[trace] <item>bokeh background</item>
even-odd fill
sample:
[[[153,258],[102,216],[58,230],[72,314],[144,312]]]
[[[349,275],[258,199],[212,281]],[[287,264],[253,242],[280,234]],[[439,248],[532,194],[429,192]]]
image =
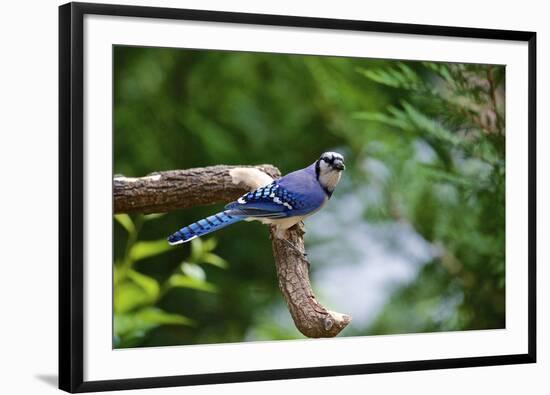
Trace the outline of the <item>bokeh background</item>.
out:
[[[320,302],[332,309],[353,315],[353,321],[339,336],[353,336],[501,328],[505,326],[505,183],[504,66],[348,58],[115,46],[114,51],[114,173],[139,177],[155,171],[222,164],[274,164],[284,173],[310,165],[323,151],[334,150],[345,155],[347,168],[337,190],[323,210],[306,220],[306,246],[310,257],[312,285]],[[114,219],[114,348],[158,346],[304,338],[295,328],[277,286],[267,227],[257,223],[240,223],[179,247],[169,247],[164,239],[175,230],[223,208],[218,205],[171,212],[163,215],[117,215]]]

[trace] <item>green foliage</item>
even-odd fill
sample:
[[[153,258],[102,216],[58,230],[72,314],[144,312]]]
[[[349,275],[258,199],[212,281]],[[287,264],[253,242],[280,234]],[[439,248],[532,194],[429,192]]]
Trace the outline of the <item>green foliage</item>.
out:
[[[374,319],[362,324],[357,318],[341,335],[361,335],[492,328],[503,327],[505,318],[505,216],[505,166],[504,67],[500,66],[255,53],[115,46],[114,51],[114,173],[140,177],[155,171],[213,165],[273,163],[284,173],[309,165],[322,151],[337,150],[345,154],[347,168],[339,188],[316,219],[341,206],[355,210],[343,221],[331,221],[331,236],[322,233],[324,227],[306,220],[308,250],[314,258],[311,269],[313,279],[335,264],[331,257],[334,253],[361,273],[361,250],[371,250],[370,244],[358,246],[359,253],[344,248],[344,242],[363,238],[364,224],[372,228],[406,223],[429,246],[434,255],[419,264],[413,279],[385,289],[384,302]],[[173,231],[222,208],[198,207],[162,215],[115,216],[114,239],[114,281],[115,347],[152,346],[301,338],[289,317],[278,287],[267,230],[258,223],[238,223],[215,234],[215,238],[200,238],[179,247],[169,247],[164,239]],[[371,305],[367,296],[335,304],[315,279],[313,286],[320,299],[346,313],[352,304]],[[394,233],[380,235],[386,253],[403,251]],[[356,197],[357,207],[348,204],[348,197]],[[377,274],[387,269],[380,263]],[[415,257],[406,256],[410,266]],[[350,291],[343,285],[341,295]]]
[[[502,67],[435,63],[424,62],[412,68],[401,64],[381,70],[367,70],[362,73],[369,79],[401,90],[400,106],[389,106],[385,111],[356,113],[356,118],[386,125],[389,133],[396,133],[405,136],[402,142],[411,146],[421,141],[435,156],[428,160],[410,162],[405,170],[400,159],[392,161],[384,154],[370,153],[390,166],[394,181],[387,192],[398,207],[394,215],[411,223],[420,234],[439,248],[439,257],[426,265],[415,282],[394,295],[372,329],[373,333],[392,333],[412,330],[421,331],[496,328],[504,326],[504,233],[505,229],[504,182],[504,131]],[[441,310],[444,306],[449,317],[443,319],[429,312]]]
[[[214,293],[218,291],[214,285],[206,281],[206,274],[197,263],[212,262],[218,267],[226,268],[228,263],[212,252],[216,245],[215,239],[209,239],[203,243],[199,238],[192,241],[192,253],[187,262],[182,262],[180,266],[173,270],[171,275],[165,281],[159,281],[154,278],[134,269],[135,264],[142,260],[156,257],[168,251],[170,247],[165,239],[150,241],[138,241],[139,233],[144,222],[163,217],[159,215],[138,215],[134,221],[129,215],[121,214],[113,216],[115,220],[127,233],[127,240],[126,251],[121,260],[115,260],[114,271],[114,331],[115,347],[132,347],[142,342],[148,335],[150,331],[162,325],[181,326],[195,326],[195,321],[180,313],[170,313],[159,307],[165,294],[172,288],[183,288]]]

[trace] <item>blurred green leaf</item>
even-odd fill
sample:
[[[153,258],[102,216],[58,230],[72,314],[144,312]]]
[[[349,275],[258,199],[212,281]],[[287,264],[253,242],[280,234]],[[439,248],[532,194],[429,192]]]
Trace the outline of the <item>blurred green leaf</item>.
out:
[[[204,241],[200,238],[196,238],[191,241],[191,255],[189,260],[196,263],[207,263],[220,268],[224,269],[228,267],[228,263],[224,259],[219,256],[215,254],[210,252],[216,248],[217,244],[217,240],[214,238],[210,238]]]
[[[188,288],[208,292],[213,293],[217,293],[217,287],[214,285],[205,281],[190,277],[185,275],[179,274],[175,274],[170,277],[169,281],[169,285],[173,287],[177,287]]]
[[[427,133],[437,138],[450,143],[453,145],[459,145],[462,143],[461,139],[443,126],[442,123],[427,116],[409,103],[403,101],[402,105],[410,121],[415,125],[419,131]]]
[[[135,232],[135,227],[133,222],[129,215],[125,214],[118,214],[114,215],[115,220],[130,234],[131,234]]]
[[[377,112],[371,112],[365,111],[363,112],[357,112],[353,114],[353,118],[360,120],[374,121],[382,123],[391,126],[397,127],[403,130],[408,131],[414,131],[413,125],[401,116],[396,116],[396,114],[390,115],[385,113]]]
[[[199,262],[202,257],[204,253],[204,244],[202,239],[200,238],[194,238],[191,242],[191,253],[190,260],[194,262]]]
[[[435,181],[443,182],[447,182],[459,186],[467,187],[471,188],[474,187],[478,188],[482,186],[474,181],[476,180],[470,180],[464,176],[456,175],[455,173],[447,171],[443,169],[436,168],[432,166],[426,165],[420,165],[418,168],[420,173],[427,177],[431,178]]]
[[[146,308],[137,312],[136,318],[144,322],[152,323],[158,325],[164,324],[179,325],[186,325],[190,326],[194,324],[193,320],[180,314],[168,313],[158,308]]]
[[[206,253],[201,257],[201,261],[223,269],[227,269],[228,265],[227,261],[215,254],[211,253]]]
[[[125,314],[114,314],[114,331],[116,336],[120,337],[124,336],[133,331],[136,331],[144,328],[136,322],[135,315]]]
[[[135,261],[155,256],[166,252],[172,248],[165,239],[161,239],[154,241],[138,241],[131,247],[129,255],[132,260]]]
[[[213,251],[216,247],[218,243],[217,244],[217,239],[214,237],[210,237],[202,242],[202,248],[203,252],[209,252]]]
[[[190,277],[201,281],[205,281],[206,279],[206,275],[204,271],[199,265],[191,263],[183,262],[181,265],[181,269],[184,274]]]
[[[402,62],[398,62],[395,69],[393,67],[370,69],[357,69],[361,74],[373,81],[382,84],[395,88],[412,89],[418,90],[421,89],[422,81],[416,73],[408,66]]]
[[[165,213],[153,213],[151,214],[147,214],[143,215],[143,219],[146,221],[154,220],[157,219],[161,218],[167,214]]]
[[[160,288],[158,283],[155,279],[133,270],[128,270],[128,276],[131,280],[142,288],[148,297],[150,301],[156,300],[159,295]]]
[[[194,321],[182,315],[178,314],[168,313],[158,308],[149,307],[138,310],[135,314],[115,314],[114,321],[114,330],[116,335],[122,337],[130,335],[134,337],[138,336],[142,336],[149,330],[160,325],[180,325],[191,326],[195,325]]]
[[[114,288],[114,311],[117,313],[124,313],[144,304],[150,303],[151,298],[142,287],[133,282],[126,281],[124,282],[119,282]]]
[[[120,264],[120,263],[115,261],[113,267],[113,282],[115,285],[119,283],[123,278],[125,276],[121,275],[121,271],[117,268]]]

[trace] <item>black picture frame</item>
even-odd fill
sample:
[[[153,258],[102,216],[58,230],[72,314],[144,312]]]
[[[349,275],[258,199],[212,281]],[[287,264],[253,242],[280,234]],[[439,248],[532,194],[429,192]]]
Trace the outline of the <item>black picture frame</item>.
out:
[[[536,149],[536,33],[532,32],[378,22],[197,10],[83,3],[69,3],[59,7],[59,388],[69,392],[83,392],[270,380],[391,372],[529,363],[536,362]],[[529,231],[528,254],[528,352],[523,354],[365,364],[354,365],[203,374],[96,381],[84,381],[83,326],[83,287],[84,283],[83,262],[84,203],[83,198],[84,171],[83,164],[84,143],[83,128],[83,18],[87,14],[213,22],[222,22],[290,27],[298,27],[421,35],[519,41],[528,43],[528,205],[528,227]]]

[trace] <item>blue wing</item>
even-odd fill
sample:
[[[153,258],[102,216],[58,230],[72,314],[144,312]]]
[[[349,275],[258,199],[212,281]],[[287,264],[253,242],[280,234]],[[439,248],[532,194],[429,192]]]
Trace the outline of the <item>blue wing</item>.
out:
[[[282,218],[291,216],[300,215],[299,210],[301,207],[299,196],[287,190],[275,181],[268,185],[246,194],[241,197],[236,201],[225,206],[225,208],[231,215],[236,216],[259,218]]]

